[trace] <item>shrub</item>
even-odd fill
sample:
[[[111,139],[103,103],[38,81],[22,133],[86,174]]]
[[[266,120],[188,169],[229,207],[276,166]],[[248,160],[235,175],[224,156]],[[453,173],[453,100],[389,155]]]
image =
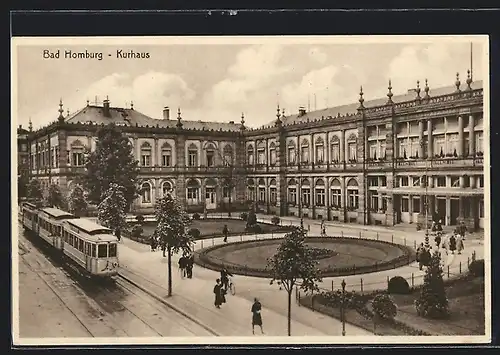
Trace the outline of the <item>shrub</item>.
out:
[[[346,308],[359,310],[363,308],[366,302],[366,297],[354,291],[346,291],[344,294],[344,304]],[[323,303],[327,306],[335,308],[340,308],[342,304],[343,295],[341,290],[338,290],[334,292],[324,292],[320,295],[323,299]]]
[[[380,318],[385,319],[392,319],[396,316],[397,312],[397,307],[393,300],[389,295],[385,294],[378,294],[372,301],[372,306],[374,314]]]
[[[136,221],[140,224],[144,223],[145,219],[143,215],[141,214],[140,214],[135,217]]]
[[[200,237],[201,233],[199,229],[195,228],[191,228],[188,233],[190,235],[195,239],[198,239]]]
[[[246,221],[248,217],[248,213],[244,212],[243,211],[240,215],[240,218],[244,221]]]
[[[143,231],[143,229],[141,225],[137,224],[138,225],[134,225],[132,229],[131,234],[132,237],[137,239],[141,238]]]
[[[390,279],[388,285],[388,293],[391,294],[409,294],[411,291],[410,287],[406,279],[400,276],[395,276]]]
[[[484,268],[484,259],[477,259],[479,260],[475,260],[470,263],[468,269],[469,269],[469,273],[475,277],[478,277],[483,276],[483,278],[485,273]]]
[[[247,222],[246,231],[249,232],[258,234],[263,232],[263,229],[261,225],[257,224],[252,225],[248,225],[248,223]]]
[[[247,220],[247,227],[256,225],[257,223],[257,218],[256,213],[252,210],[250,210],[247,217],[246,222]]]
[[[279,225],[280,223],[280,218],[277,216],[273,216],[271,220],[271,222],[275,225]]]
[[[200,214],[198,213],[194,213],[192,217],[194,221],[195,220],[200,220]]]

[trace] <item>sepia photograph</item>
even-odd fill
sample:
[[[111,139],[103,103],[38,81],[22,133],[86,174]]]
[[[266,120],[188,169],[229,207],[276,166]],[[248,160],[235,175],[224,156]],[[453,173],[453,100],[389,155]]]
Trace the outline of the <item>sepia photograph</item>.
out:
[[[12,166],[12,333],[14,345],[187,344],[375,344],[486,343],[491,341],[490,188],[489,108],[489,37],[453,36],[65,37],[12,37],[12,109],[11,126]]]

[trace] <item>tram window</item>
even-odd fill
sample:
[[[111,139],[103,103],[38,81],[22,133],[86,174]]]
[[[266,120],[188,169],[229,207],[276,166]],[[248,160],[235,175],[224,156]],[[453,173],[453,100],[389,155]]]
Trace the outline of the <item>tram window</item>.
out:
[[[83,253],[84,251],[84,244],[83,240],[79,239],[79,243],[78,247],[79,251]]]
[[[92,244],[92,257],[96,257],[96,245],[94,244]]]
[[[110,244],[109,245],[109,257],[116,257],[117,255],[117,245],[116,243],[112,243]]]
[[[103,258],[107,257],[107,245],[105,244],[101,244],[99,245],[98,246],[98,258]]]

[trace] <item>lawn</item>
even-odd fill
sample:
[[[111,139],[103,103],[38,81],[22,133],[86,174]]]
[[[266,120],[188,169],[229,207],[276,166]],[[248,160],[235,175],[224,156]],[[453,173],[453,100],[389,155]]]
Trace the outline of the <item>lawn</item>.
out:
[[[413,303],[420,293],[419,288],[408,295],[391,295],[398,307],[398,312],[395,319],[398,323],[403,324],[409,329],[418,330],[431,335],[485,335],[484,288],[484,278],[480,277],[475,278],[464,277],[448,283],[446,289],[451,315],[449,319],[443,320],[436,320],[424,318],[417,315],[415,307]],[[373,322],[354,310],[348,310],[346,321],[352,324],[368,330],[373,330]],[[384,324],[377,327],[377,335],[406,335],[405,330],[395,325]],[[324,306],[317,301],[313,303],[315,310],[336,318],[340,318],[340,309]],[[300,304],[311,308],[311,296],[303,296]],[[366,307],[371,310],[370,304]]]
[[[230,235],[240,235],[245,233],[246,221],[238,219],[202,219],[198,220],[193,220],[189,228],[196,228],[201,232],[200,237],[209,237],[222,236],[222,232],[224,225],[227,225]],[[143,235],[148,236],[152,235],[157,224],[153,222],[147,222],[143,224]],[[278,232],[281,227],[269,224],[257,223],[262,227],[263,233]]]

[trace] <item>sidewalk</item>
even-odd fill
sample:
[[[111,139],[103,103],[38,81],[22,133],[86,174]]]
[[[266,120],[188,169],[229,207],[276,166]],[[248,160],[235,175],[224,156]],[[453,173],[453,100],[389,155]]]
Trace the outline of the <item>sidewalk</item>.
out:
[[[167,302],[180,309],[193,318],[208,326],[217,334],[221,336],[251,336],[251,307],[254,297],[258,297],[263,305],[262,315],[264,326],[265,335],[276,336],[287,336],[287,297],[285,291],[279,291],[277,287],[269,285],[269,280],[235,275],[234,281],[237,289],[236,296],[226,295],[227,303],[223,305],[221,309],[216,309],[213,304],[213,287],[219,274],[213,271],[194,266],[193,279],[181,279],[177,266],[178,256],[174,255],[172,261],[173,297],[165,298],[167,291],[167,259],[162,257],[162,252],[150,252],[149,247],[124,238],[119,247],[120,262],[123,274],[138,284],[157,293]],[[310,336],[341,335],[341,325],[339,321],[312,311],[298,305],[293,297],[292,312],[292,335],[299,336]],[[367,331],[347,325],[346,332],[350,335],[373,335]],[[256,336],[260,334],[260,329],[256,329]]]

